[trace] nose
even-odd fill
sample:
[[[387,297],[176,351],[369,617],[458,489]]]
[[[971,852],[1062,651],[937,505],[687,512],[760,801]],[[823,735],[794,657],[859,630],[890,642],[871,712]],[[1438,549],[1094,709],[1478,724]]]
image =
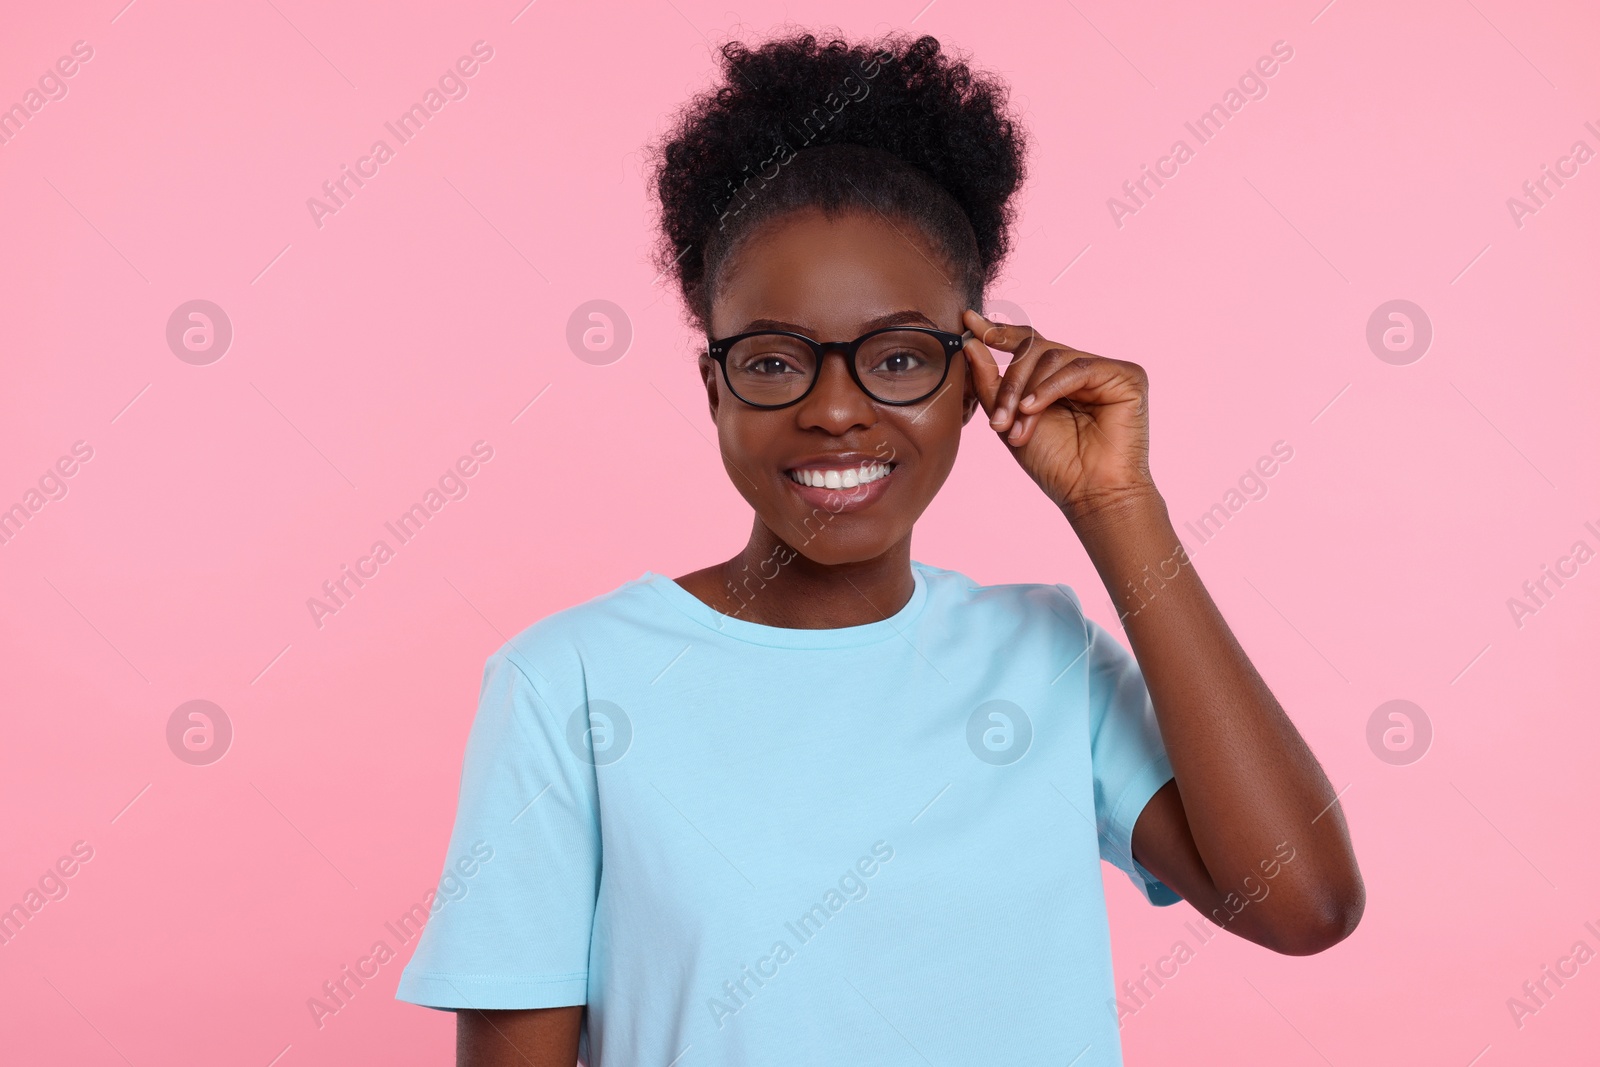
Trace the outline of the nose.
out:
[[[878,415],[875,403],[852,379],[845,354],[832,349],[824,355],[814,388],[797,406],[796,417],[801,428],[816,428],[838,438],[854,427],[870,427],[876,423]]]

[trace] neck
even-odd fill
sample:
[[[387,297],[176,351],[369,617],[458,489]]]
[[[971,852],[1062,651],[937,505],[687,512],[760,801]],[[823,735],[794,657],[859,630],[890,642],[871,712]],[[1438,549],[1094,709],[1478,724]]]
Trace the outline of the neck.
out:
[[[739,554],[715,568],[723,603],[713,606],[727,614],[758,624],[800,629],[826,629],[863,625],[887,618],[905,607],[915,589],[910,564],[910,534],[877,557],[859,561],[829,564],[814,562],[772,532],[756,517],[748,544]]]

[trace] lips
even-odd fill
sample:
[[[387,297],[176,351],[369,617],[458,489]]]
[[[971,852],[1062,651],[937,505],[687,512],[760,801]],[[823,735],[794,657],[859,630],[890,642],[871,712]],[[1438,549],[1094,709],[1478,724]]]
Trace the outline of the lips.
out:
[[[881,459],[878,455],[859,452],[821,453],[800,459],[784,470],[785,480],[802,499],[835,514],[845,511],[859,510],[878,500],[891,484],[897,463]]]

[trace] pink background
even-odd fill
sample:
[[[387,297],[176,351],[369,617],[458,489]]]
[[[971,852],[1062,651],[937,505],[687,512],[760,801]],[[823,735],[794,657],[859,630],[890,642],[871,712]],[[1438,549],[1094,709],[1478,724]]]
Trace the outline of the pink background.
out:
[[[725,3],[334,5],[288,0],[223,5],[115,1],[17,7],[0,35],[0,106],[10,106],[81,39],[94,53],[0,150],[6,255],[0,257],[0,507],[11,507],[81,440],[94,453],[1,549],[0,907],[16,902],[80,839],[94,855],[0,952],[7,1060],[83,1064],[448,1063],[454,1018],[391,999],[411,943],[320,1029],[306,1004],[438,879],[484,657],[524,625],[654,569],[674,576],[732,554],[750,519],[718,460],[674,293],[646,262],[650,217],[639,149],[712,70],[708,43],[782,24],[929,31],[1007,78],[1037,142],[1012,259],[990,309],[1020,310],[1049,337],[1146,366],[1153,382],[1153,470],[1180,527],[1210,509],[1280,439],[1294,455],[1194,558],[1223,613],[1340,788],[1370,895],[1360,930],[1324,956],[1287,959],[1225,935],[1199,949],[1122,1029],[1130,1064],[1593,1063],[1600,962],[1590,962],[1519,1028],[1506,1002],[1597,927],[1595,638],[1600,628],[1600,562],[1589,562],[1519,628],[1506,602],[1581,539],[1600,550],[1596,344],[1600,161],[1591,161],[1519,228],[1505,202],[1600,124],[1596,15],[1573,4],[1337,2],[1033,6]],[[986,581],[1067,581],[1114,628],[1107,597],[1070,530],[977,419],[949,484],[920,525],[913,555]],[[494,56],[338,213],[315,225],[306,204],[412,103],[480,39]],[[306,601],[356,559],[477,440],[494,458],[336,614],[314,624]],[[1166,956],[1193,910],[1149,908],[1108,868],[1118,979]],[[235,730],[226,758],[201,767],[177,759],[165,732],[174,708],[196,698],[220,705]],[[191,299],[215,301],[233,324],[232,346],[209,366],[180,361],[165,341],[168,316]],[[1422,359],[1394,366],[1367,347],[1368,316],[1393,298],[1421,305],[1435,333]],[[1389,699],[1413,700],[1433,725],[1425,758],[1395,766],[1368,747],[1367,719]],[[569,315],[595,298],[623,308],[634,335],[621,359],[580,360],[566,342]],[[1295,53],[1208,145],[1183,130],[1280,39]],[[1105,202],[1182,136],[1196,155],[1120,228]]]

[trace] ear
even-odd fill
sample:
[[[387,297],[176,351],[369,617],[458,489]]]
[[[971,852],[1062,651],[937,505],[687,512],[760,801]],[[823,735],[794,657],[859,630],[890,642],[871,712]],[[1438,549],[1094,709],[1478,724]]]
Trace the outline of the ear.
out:
[[[703,350],[698,358],[698,366],[707,395],[708,407],[713,423],[717,421],[717,414],[720,401],[720,391],[721,381],[718,371],[718,364]]]
[[[962,426],[966,425],[980,405],[973,378],[964,353],[958,353],[957,357],[961,360],[961,372],[963,379],[962,408]]]

